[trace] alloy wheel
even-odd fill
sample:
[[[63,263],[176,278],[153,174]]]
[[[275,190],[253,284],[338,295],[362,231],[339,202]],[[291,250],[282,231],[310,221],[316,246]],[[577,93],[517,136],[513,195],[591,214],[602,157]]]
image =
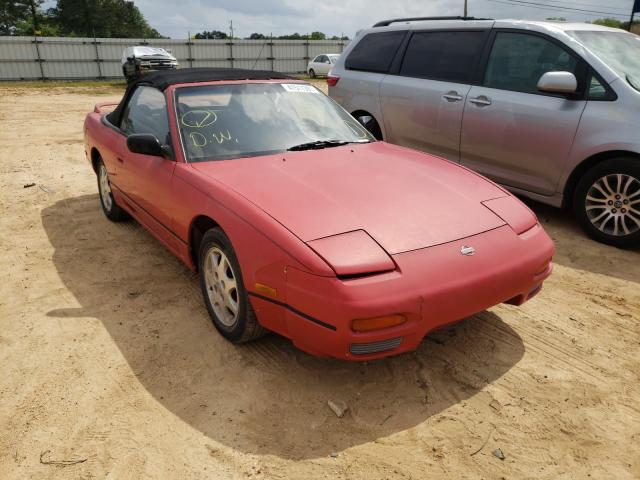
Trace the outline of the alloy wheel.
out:
[[[640,231],[640,180],[631,175],[618,173],[606,175],[596,180],[587,191],[585,202],[585,208],[589,221],[599,230],[608,235],[612,235],[616,237],[630,235]]]
[[[227,256],[220,248],[214,246],[207,252],[204,263],[204,277],[207,294],[212,308],[217,317],[222,324],[228,327],[233,327],[238,320],[239,304],[239,300],[238,287],[235,273]]]
[[[113,200],[112,200],[110,184],[107,171],[105,166],[101,163],[99,171],[99,178],[100,192],[101,200],[106,211],[110,212],[112,208]]]

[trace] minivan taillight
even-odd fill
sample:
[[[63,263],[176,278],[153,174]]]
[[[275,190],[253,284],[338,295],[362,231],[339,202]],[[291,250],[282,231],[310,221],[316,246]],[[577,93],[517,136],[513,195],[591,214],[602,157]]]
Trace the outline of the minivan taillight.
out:
[[[327,78],[327,85],[331,87],[336,86],[340,78],[341,77],[330,75],[328,75]]]

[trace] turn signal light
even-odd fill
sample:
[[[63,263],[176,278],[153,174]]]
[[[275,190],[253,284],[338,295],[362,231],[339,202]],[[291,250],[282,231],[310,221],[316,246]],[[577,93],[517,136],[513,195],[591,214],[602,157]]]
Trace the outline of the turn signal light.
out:
[[[264,295],[275,298],[277,297],[277,290],[274,288],[264,284],[260,283],[255,283],[255,287],[256,291]]]
[[[549,259],[540,266],[535,273],[535,277],[536,276],[543,274],[547,269],[552,260],[553,259]]]
[[[403,315],[395,314],[397,315],[392,315],[377,317],[362,319],[356,319],[352,321],[352,330],[356,332],[367,332],[392,327],[405,323],[407,319]]]

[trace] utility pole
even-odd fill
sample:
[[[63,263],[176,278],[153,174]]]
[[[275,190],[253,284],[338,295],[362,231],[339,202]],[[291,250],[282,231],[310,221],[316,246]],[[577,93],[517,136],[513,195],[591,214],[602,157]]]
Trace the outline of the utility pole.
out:
[[[635,12],[640,10],[640,0],[635,0],[632,7],[632,10],[629,23],[628,30],[630,33],[633,24]]]
[[[464,0],[464,18],[467,18],[468,12],[468,0]]]
[[[234,36],[233,27],[233,22],[231,19],[230,24],[230,37],[232,40]]]

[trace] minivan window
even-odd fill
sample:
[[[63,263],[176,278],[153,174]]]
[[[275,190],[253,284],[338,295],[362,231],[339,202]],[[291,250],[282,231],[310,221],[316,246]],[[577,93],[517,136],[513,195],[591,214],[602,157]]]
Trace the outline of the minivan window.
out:
[[[588,96],[587,98],[590,100],[596,100],[607,99],[608,95],[608,92],[606,88],[595,76],[591,76],[589,81]]]
[[[579,41],[595,54],[621,77],[637,90],[640,90],[640,37],[629,33],[621,32],[585,31],[568,31],[567,33]]]
[[[400,72],[404,76],[426,78],[459,83],[468,83],[472,81],[484,42],[485,32],[481,31],[458,31],[454,32],[424,32],[414,33],[411,38],[405,54]]]
[[[372,33],[368,34],[360,40],[350,53],[345,62],[345,69],[385,73],[387,72],[396,53],[405,35],[405,31],[389,31],[391,32]]]
[[[491,88],[503,89],[528,93],[538,93],[537,86],[540,77],[545,73],[551,71],[568,71],[577,76],[578,60],[564,49],[556,44],[540,36],[525,33],[497,32],[489,58],[484,79],[484,86]]]

